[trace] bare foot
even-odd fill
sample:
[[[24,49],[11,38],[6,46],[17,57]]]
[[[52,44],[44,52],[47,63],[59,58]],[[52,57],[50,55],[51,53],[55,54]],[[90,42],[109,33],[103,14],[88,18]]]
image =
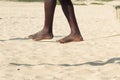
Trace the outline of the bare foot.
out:
[[[69,35],[64,38],[57,41],[58,42],[62,43],[75,42],[83,41],[83,40],[82,36],[81,36],[77,34],[78,35],[74,34],[75,35],[71,34]]]
[[[53,37],[53,35],[54,34],[43,31],[39,31],[41,32],[38,32],[32,35],[28,36],[29,38],[34,40],[37,41],[45,39],[52,39]]]

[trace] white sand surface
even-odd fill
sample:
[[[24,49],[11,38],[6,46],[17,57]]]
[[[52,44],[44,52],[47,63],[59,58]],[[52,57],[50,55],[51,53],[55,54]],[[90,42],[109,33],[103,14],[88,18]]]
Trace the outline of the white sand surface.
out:
[[[50,40],[45,40],[36,42],[27,38],[27,36],[36,32],[42,29],[44,20],[44,12],[43,3],[26,3],[20,2],[22,3],[12,2],[0,2],[0,80],[120,80],[120,25],[116,18],[116,13],[114,8],[110,5],[89,5],[85,6],[75,5],[75,11],[80,30],[82,34],[85,41],[79,42],[73,42],[65,44],[60,44],[55,41],[66,36],[70,33],[69,25],[68,24],[62,12],[60,5],[57,5],[55,14],[54,23],[54,35],[55,35],[54,39]]]

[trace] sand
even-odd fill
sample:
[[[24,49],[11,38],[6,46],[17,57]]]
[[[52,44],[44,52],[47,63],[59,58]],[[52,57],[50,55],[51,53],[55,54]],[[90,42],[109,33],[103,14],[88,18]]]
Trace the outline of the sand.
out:
[[[84,40],[85,41],[79,42],[73,42],[65,44],[61,44],[56,42],[56,40],[57,40],[64,37],[70,33],[69,25],[68,25],[67,21],[62,12],[60,5],[57,5],[55,14],[54,23],[54,35],[55,35],[54,39],[50,40],[45,40],[36,42],[27,38],[27,36],[36,32],[42,29],[44,20],[44,14],[43,3],[28,3],[20,2],[22,3],[12,2],[0,2],[0,80],[120,80],[120,26],[119,22],[116,18],[116,11],[114,7],[110,5],[89,5],[85,6],[75,5],[75,11],[80,30],[83,36]]]

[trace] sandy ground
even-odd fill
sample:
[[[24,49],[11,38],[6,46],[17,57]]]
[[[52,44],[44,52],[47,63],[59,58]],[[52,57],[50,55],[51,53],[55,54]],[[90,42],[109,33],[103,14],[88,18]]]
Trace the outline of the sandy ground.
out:
[[[57,40],[64,37],[69,34],[70,31],[69,26],[62,12],[61,7],[57,5],[55,14],[54,23],[54,35],[55,35],[54,39],[50,40],[45,40],[37,42],[27,39],[27,36],[36,32],[42,29],[44,20],[44,13],[43,4],[41,3],[27,3],[7,2],[0,2],[0,80],[120,80],[120,29],[120,25],[117,20],[115,10],[112,6],[108,5],[92,5],[82,6],[76,5],[75,7],[75,11],[77,19],[79,26],[80,29],[85,41],[81,42],[76,42],[78,43],[73,42],[65,44],[60,44],[55,41]]]

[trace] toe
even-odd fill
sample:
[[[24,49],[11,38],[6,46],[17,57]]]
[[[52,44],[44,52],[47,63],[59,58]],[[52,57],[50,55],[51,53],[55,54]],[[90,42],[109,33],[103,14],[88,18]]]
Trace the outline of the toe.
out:
[[[29,35],[28,38],[32,39],[33,37],[33,35]]]

